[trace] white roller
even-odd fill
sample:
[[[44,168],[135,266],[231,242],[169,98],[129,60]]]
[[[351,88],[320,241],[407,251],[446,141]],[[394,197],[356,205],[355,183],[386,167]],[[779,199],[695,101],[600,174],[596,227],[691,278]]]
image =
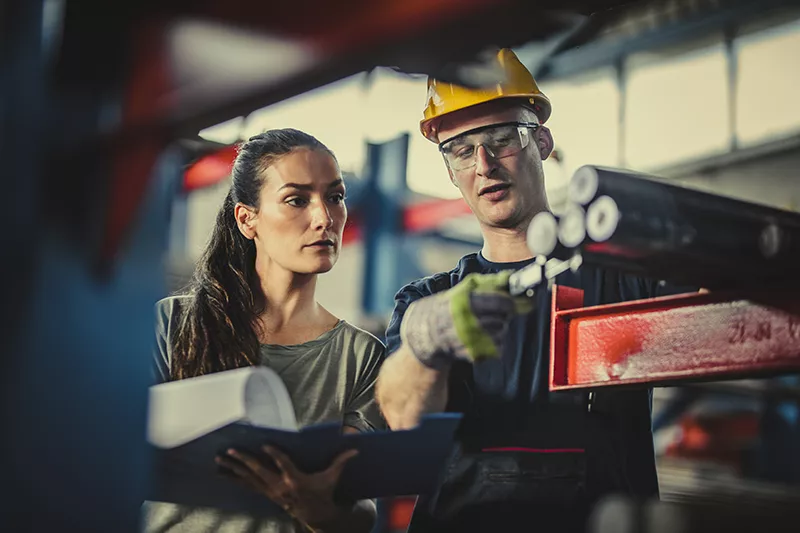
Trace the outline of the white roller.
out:
[[[561,217],[559,224],[559,230],[558,234],[559,240],[563,245],[569,248],[574,248],[579,246],[584,240],[586,236],[586,215],[584,210],[580,206],[574,205],[567,208]]]
[[[607,196],[602,196],[591,204],[587,210],[586,221],[586,230],[590,238],[597,242],[602,242],[609,239],[613,235],[617,228],[620,216],[620,212],[616,203],[613,199]]]
[[[573,202],[580,205],[584,205],[588,204],[594,199],[599,187],[599,177],[596,169],[591,166],[582,166],[576,170],[571,179],[568,188],[568,198]]]
[[[552,253],[556,246],[558,241],[558,222],[553,214],[543,211],[534,216],[529,226],[527,233],[527,245],[530,251],[535,255],[542,255],[546,256]]]
[[[760,251],[765,258],[771,258],[776,256],[779,252],[781,248],[783,239],[781,228],[774,224],[769,224],[761,232],[758,243]]]

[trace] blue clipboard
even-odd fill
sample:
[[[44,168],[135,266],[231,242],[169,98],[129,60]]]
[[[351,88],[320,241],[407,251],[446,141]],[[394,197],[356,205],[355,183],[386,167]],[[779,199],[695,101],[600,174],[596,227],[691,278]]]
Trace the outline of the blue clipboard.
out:
[[[337,489],[337,498],[361,499],[434,493],[453,448],[455,435],[462,416],[453,412],[424,416],[419,426],[410,430],[347,434],[342,434],[339,424],[326,424],[311,426],[296,432],[263,428],[240,423],[233,423],[180,446],[169,449],[152,448],[154,467],[147,498],[151,501],[168,502],[190,506],[209,507],[266,516],[284,512],[263,495],[258,494],[222,473],[213,459],[230,447],[262,456],[261,446],[269,444],[283,450],[301,470],[308,472],[320,471],[328,467],[335,456],[349,448],[359,449],[359,454],[347,462]]]

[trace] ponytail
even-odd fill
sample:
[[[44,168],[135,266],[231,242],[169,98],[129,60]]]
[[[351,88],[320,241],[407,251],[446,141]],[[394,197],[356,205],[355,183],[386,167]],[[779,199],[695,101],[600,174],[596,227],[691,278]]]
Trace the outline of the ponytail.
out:
[[[264,304],[263,297],[257,298],[260,292],[253,291],[250,287],[258,286],[255,271],[255,247],[253,242],[242,235],[237,226],[234,215],[234,202],[229,191],[219,212],[211,239],[196,268],[191,286],[189,302],[183,312],[177,331],[171,364],[171,379],[182,379],[257,364],[259,344],[257,334],[253,325],[263,311]]]
[[[231,174],[232,182],[231,187],[218,213],[210,240],[196,267],[189,289],[189,302],[183,310],[174,336],[170,341],[173,348],[170,372],[172,380],[182,379],[259,364],[260,345],[257,324],[265,309],[265,300],[255,268],[256,251],[254,242],[243,235],[239,229],[235,217],[235,206],[239,203],[258,209],[265,170],[279,158],[301,147],[324,151],[335,158],[330,150],[311,135],[291,129],[269,131],[253,137],[240,146]]]

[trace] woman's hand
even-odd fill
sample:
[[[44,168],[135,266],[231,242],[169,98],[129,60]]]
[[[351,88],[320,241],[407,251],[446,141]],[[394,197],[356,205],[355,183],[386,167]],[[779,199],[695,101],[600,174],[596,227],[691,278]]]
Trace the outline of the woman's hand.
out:
[[[282,507],[289,514],[313,529],[327,529],[329,525],[338,524],[352,512],[352,505],[344,508],[335,504],[333,500],[334,491],[346,462],[359,453],[355,450],[346,451],[336,457],[327,469],[318,473],[308,474],[299,471],[285,454],[271,446],[263,446],[263,451],[273,459],[278,471],[268,467],[259,459],[247,453],[231,449],[227,451],[227,456],[217,456],[217,463],[230,471],[254,489],[263,494]]]

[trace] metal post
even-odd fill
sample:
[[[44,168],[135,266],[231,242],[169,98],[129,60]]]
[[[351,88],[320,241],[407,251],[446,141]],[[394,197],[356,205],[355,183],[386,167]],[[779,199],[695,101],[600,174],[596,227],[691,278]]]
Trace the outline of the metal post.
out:
[[[614,71],[616,75],[616,84],[619,96],[618,129],[618,146],[617,161],[618,166],[623,167],[626,165],[626,104],[627,98],[625,58],[619,57],[615,62],[614,67]]]
[[[737,107],[737,96],[738,64],[734,44],[736,35],[736,31],[732,24],[725,26],[724,33],[725,54],[727,70],[727,77],[726,81],[728,85],[729,99],[728,113],[729,123],[729,149],[732,153],[738,149],[737,120],[738,119],[736,111]]]
[[[368,144],[368,167],[366,191],[368,201],[362,202],[363,212],[364,250],[365,254],[364,273],[363,311],[368,315],[383,316],[392,310],[393,297],[400,284],[401,264],[407,260],[402,252],[402,204],[407,192],[406,175],[409,139],[407,133],[387,143],[378,145]]]

